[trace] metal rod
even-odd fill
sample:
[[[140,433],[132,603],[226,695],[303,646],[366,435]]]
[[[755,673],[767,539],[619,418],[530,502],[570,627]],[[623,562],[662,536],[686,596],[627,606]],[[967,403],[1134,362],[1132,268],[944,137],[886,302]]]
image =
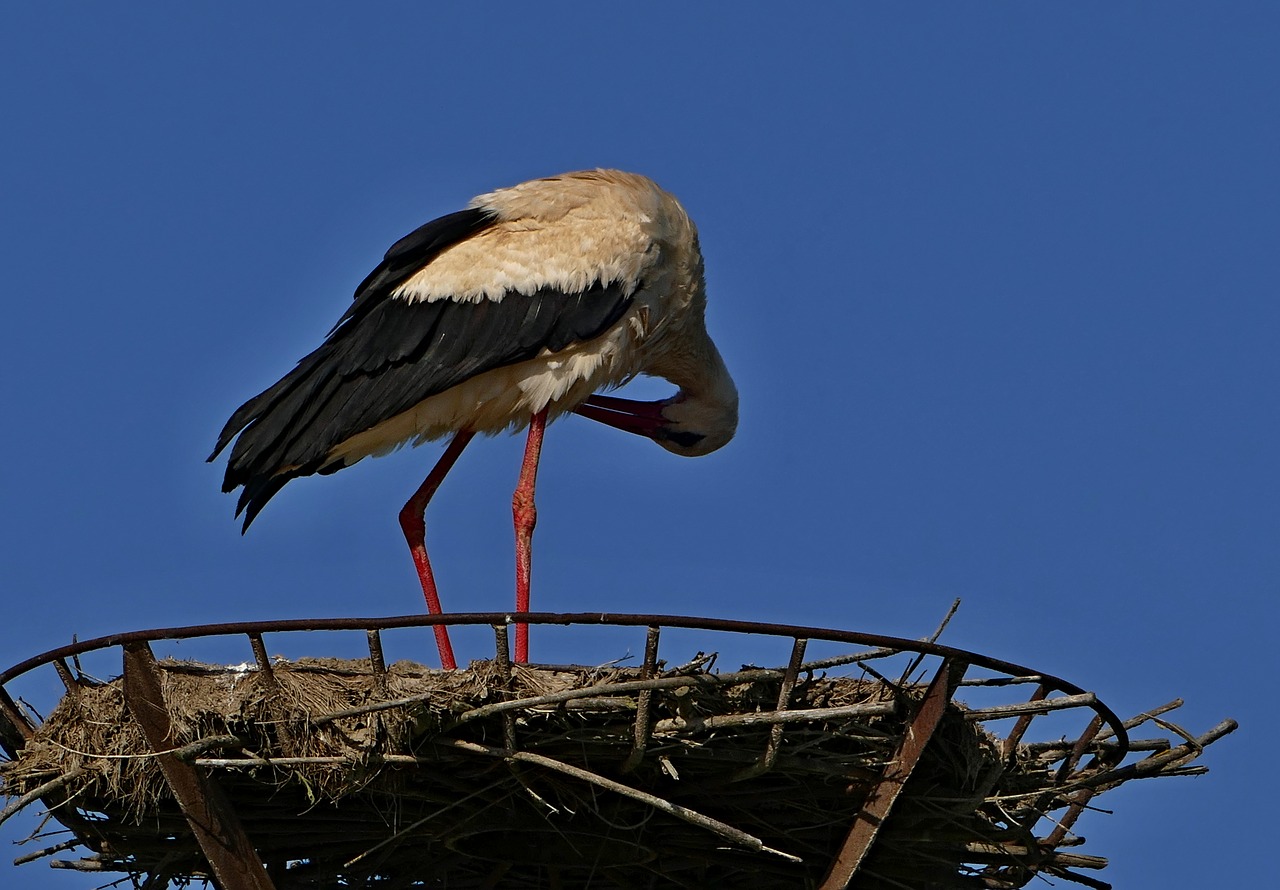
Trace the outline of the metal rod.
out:
[[[852,826],[841,850],[819,890],[844,890],[850,886],[892,808],[943,717],[951,696],[967,667],[964,661],[948,658],[943,660],[918,707],[895,753],[891,758],[878,785],[871,790]]]
[[[177,758],[171,751],[176,745],[154,655],[146,642],[135,642],[124,646],[124,696],[130,712],[142,731],[170,788],[173,792],[222,890],[274,890],[274,886],[235,813],[216,786],[195,767]]]
[[[735,775],[732,781],[741,781],[756,777],[772,769],[775,763],[785,727],[785,721],[779,720],[771,725],[765,749],[758,761]],[[775,713],[787,711],[792,692],[800,670],[808,640],[797,637],[793,642],[792,652],[786,671],[780,684]]]
[[[371,669],[375,678],[375,689],[381,694],[387,691],[387,674],[384,654],[381,641],[380,632],[376,629],[369,629],[366,634],[370,658]]]
[[[276,680],[274,673],[261,633],[257,632],[247,633],[258,668],[269,682],[274,684]]]
[[[725,619],[664,615],[640,615],[601,613],[523,613],[519,619],[527,624],[658,626],[697,630],[785,636],[923,653],[962,660],[974,666],[1014,676],[1040,675],[1046,687],[1069,694],[1083,694],[1086,690],[1066,680],[1002,660],[940,644],[881,635],[822,628]],[[299,619],[198,625],[126,632],[68,644],[33,657],[0,672],[0,686],[58,657],[70,657],[90,651],[144,641],[187,639],[219,635],[273,632],[359,630],[506,623],[505,613],[446,613],[442,614],[383,617]],[[1119,717],[1106,705],[1098,701],[1091,706],[1109,726],[1122,749],[1127,742],[1127,733]]]
[[[80,685],[73,674],[69,666],[63,658],[54,659],[54,666],[68,694],[72,696],[77,696],[81,690]]]
[[[633,748],[620,768],[623,774],[630,772],[640,764],[646,751],[651,730],[653,689],[645,688],[640,691],[637,698],[637,711],[633,729]],[[644,661],[641,672],[641,680],[651,680],[656,672],[657,656],[659,643],[660,627],[650,626],[647,631]]]
[[[1055,827],[1043,842],[1045,846],[1055,847],[1061,843],[1098,789],[1094,787],[1080,789],[1068,797],[1070,804],[1066,812],[1058,819]],[[1094,739],[1101,729],[1102,721],[1096,714],[1060,766],[1056,778],[1055,784],[1060,785],[1066,782]],[[1099,756],[1095,754],[1095,763],[1099,761]]]
[[[513,694],[513,687],[510,657],[510,645],[507,624],[493,624],[495,636],[495,661],[504,691],[509,695]],[[515,726],[515,714],[513,710],[506,710],[502,712],[503,719],[504,739],[507,751],[512,753],[517,750],[517,744]]]
[[[14,758],[17,754],[33,736],[34,730],[30,723],[4,688],[0,685],[0,746],[10,758]]]
[[[1011,759],[1016,751],[1017,747],[1035,715],[1031,713],[1024,713],[1018,720],[1002,744],[1002,756],[1007,762]],[[1033,703],[1043,701],[1050,690],[1050,685],[1043,680],[1029,698],[1028,703]]]

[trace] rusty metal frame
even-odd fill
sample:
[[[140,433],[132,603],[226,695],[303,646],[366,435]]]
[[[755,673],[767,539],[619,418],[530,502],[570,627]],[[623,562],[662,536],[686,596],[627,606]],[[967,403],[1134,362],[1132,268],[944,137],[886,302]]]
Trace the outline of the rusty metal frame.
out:
[[[375,688],[381,695],[386,692],[388,682],[386,664],[379,630],[371,629],[366,632],[371,668],[375,677]]]
[[[379,633],[390,629],[489,624],[494,632],[495,661],[504,684],[509,685],[514,667],[509,658],[508,628],[512,623],[648,627],[643,672],[646,678],[655,675],[660,629],[664,627],[792,638],[793,647],[778,698],[777,713],[785,712],[799,673],[847,663],[868,661],[900,652],[937,657],[942,661],[923,698],[912,706],[911,723],[877,786],[870,791],[821,887],[825,890],[841,890],[854,881],[903,787],[919,761],[968,667],[977,667],[1004,675],[998,679],[965,681],[976,685],[1037,684],[1028,703],[1089,708],[1095,715],[1059,768],[1060,780],[1068,781],[1096,737],[1114,737],[1114,743],[1095,748],[1089,770],[1121,762],[1129,749],[1126,725],[1104,704],[1071,682],[1008,662],[927,641],[812,627],[681,616],[586,613],[466,613],[365,618],[340,618],[224,623],[129,632],[72,643],[32,657],[0,673],[0,744],[20,750],[35,728],[6,690],[4,685],[36,668],[52,664],[65,684],[69,676],[65,661],[83,653],[117,647],[124,649],[126,696],[223,890],[269,890],[273,884],[234,813],[222,800],[219,790],[196,767],[170,754],[169,725],[150,642],[232,635],[247,637],[259,670],[273,680],[263,634],[302,631],[362,631],[367,635],[371,670],[385,684],[386,667]],[[1010,758],[1036,713],[1005,706],[966,714],[980,720],[1018,717],[1002,751]],[[622,772],[635,768],[645,753],[651,731],[650,694],[641,698],[635,721],[633,746]],[[804,648],[810,639],[869,647],[864,652],[803,664]],[[786,726],[778,719],[758,762],[742,771],[741,779],[772,769]],[[1086,790],[1073,799],[1059,829],[1041,844],[1051,850],[1086,806],[1091,794]],[[504,714],[504,743],[508,754],[518,751],[514,711]],[[1066,695],[1046,703],[1052,693]]]
[[[421,627],[511,624],[650,626],[787,637],[860,645],[895,652],[905,651],[960,659],[973,666],[1016,677],[1033,675],[1049,690],[1082,696],[1087,691],[1069,681],[1009,662],[934,642],[818,627],[687,616],[602,613],[530,613],[456,613],[379,617],[296,619],[206,624],[119,633],[65,645],[27,659],[0,673],[0,686],[54,660],[134,642],[149,642],[229,635],[242,635],[304,631],[384,630]],[[1127,750],[1127,733],[1120,718],[1105,704],[1098,702],[1090,705],[1115,734],[1118,746]]]
[[[871,790],[819,890],[844,890],[849,887],[871,849],[882,826],[933,736],[968,665],[962,660],[949,657],[944,659],[918,706],[898,747],[886,766],[880,782]]]
[[[510,696],[512,688],[512,664],[510,658],[510,641],[506,624],[494,623],[493,628],[495,635],[495,660],[503,690]],[[503,715],[504,741],[508,753],[514,753],[518,748],[516,729],[516,714],[507,710]]]
[[[197,767],[178,758],[172,751],[175,745],[171,732],[171,724],[154,655],[147,642],[132,642],[124,646],[124,696],[130,712],[143,732],[161,770],[215,876],[221,890],[274,890],[274,886],[235,812],[225,799],[217,785],[204,776]]]
[[[781,682],[774,712],[779,713],[788,710],[791,696],[803,662],[803,658],[808,642],[805,637],[798,637],[793,640],[793,647],[786,671]],[[747,780],[763,774],[774,767],[786,725],[782,721],[774,723],[771,727],[765,750],[757,762],[742,770],[734,777],[734,781]]]
[[[866,646],[873,651],[852,658],[844,657],[808,664],[808,670],[901,651],[954,659],[1015,678],[1033,679],[1040,684],[1028,703],[1043,700],[1050,691],[1082,696],[1091,695],[1082,688],[1061,678],[977,653],[928,641],[817,627],[686,616],[603,613],[448,613],[432,615],[304,619],[219,623],[125,632],[67,644],[27,659],[0,672],[0,719],[0,740],[5,740],[6,723],[13,723],[12,741],[29,738],[34,728],[3,687],[20,676],[42,666],[93,651],[142,642],[173,641],[216,636],[247,635],[259,666],[270,672],[261,635],[269,633],[359,630],[370,636],[370,659],[376,673],[381,659],[380,631],[420,627],[490,625],[500,637],[495,646],[499,662],[510,666],[509,656],[503,659],[505,634],[498,631],[510,624],[640,626],[791,637],[797,646],[801,640],[817,640]],[[1106,763],[1119,762],[1128,750],[1128,734],[1123,722],[1107,705],[1095,699],[1087,703],[1116,738],[1115,752],[1108,752]],[[1012,734],[1014,746],[1034,714],[1025,714]]]
[[[647,749],[652,725],[652,709],[653,689],[644,689],[638,695],[636,718],[633,725],[633,748],[619,770],[624,774],[632,771],[640,764]],[[645,654],[640,677],[645,680],[653,678],[656,672],[660,633],[659,626],[651,626],[647,629]]]

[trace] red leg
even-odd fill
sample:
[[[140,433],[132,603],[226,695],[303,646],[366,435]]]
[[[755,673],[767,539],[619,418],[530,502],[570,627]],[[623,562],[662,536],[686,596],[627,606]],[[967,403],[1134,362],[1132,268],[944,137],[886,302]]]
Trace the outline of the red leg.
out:
[[[425,547],[425,510],[431,498],[475,433],[463,431],[456,434],[439,460],[421,485],[399,512],[399,521],[412,555],[429,612],[441,615],[442,611],[433,574]],[[436,624],[434,631],[443,670],[452,670],[457,668],[446,626]]]
[[[516,612],[529,612],[529,595],[531,568],[531,540],[536,521],[536,510],[534,499],[536,477],[547,416],[547,408],[531,417],[523,461],[516,490],[513,495],[512,503],[516,542]],[[528,625],[516,624],[515,662],[528,663]]]

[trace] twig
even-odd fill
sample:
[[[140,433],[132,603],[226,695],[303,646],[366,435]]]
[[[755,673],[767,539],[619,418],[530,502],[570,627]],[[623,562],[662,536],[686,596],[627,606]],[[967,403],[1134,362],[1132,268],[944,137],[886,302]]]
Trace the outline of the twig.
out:
[[[84,773],[85,769],[81,766],[76,766],[67,772],[51,780],[40,785],[23,795],[0,811],[0,825],[31,803],[49,793],[60,789]]]
[[[1061,696],[1056,698],[1031,701],[962,712],[963,718],[970,721],[988,721],[1028,714],[1040,714],[1053,710],[1090,706],[1097,704],[1097,698],[1092,692],[1077,695]]]
[[[344,863],[344,868],[350,868],[378,850],[411,833],[423,825],[437,818],[450,810],[503,784],[503,780],[499,780],[462,797],[437,810],[425,817],[402,829],[350,860]]]
[[[751,669],[729,674],[666,677],[599,685],[486,705],[465,712],[452,721],[455,726],[508,711],[566,702],[581,698],[603,696],[652,689],[666,689],[693,686],[718,685],[732,685],[782,677],[784,672],[780,670],[764,669]]]
[[[51,739],[45,741],[69,753],[92,760],[122,761],[143,760],[151,759],[163,755],[173,755],[180,759],[186,759],[196,754],[217,748],[236,748],[243,747],[244,743],[239,737],[231,735],[209,737],[195,741],[183,746],[157,751],[151,751],[133,754],[104,754],[78,750]]]
[[[1048,870],[1051,875],[1097,890],[1113,890],[1113,884],[1073,872],[1065,868],[1051,866]]]
[[[938,627],[926,641],[931,644],[936,642],[960,606],[962,599],[956,597]],[[921,652],[911,661],[899,680],[899,684],[905,684],[923,661],[926,653]]]
[[[579,698],[635,691],[647,688],[662,688],[712,683],[742,683],[782,677],[783,671],[761,669],[722,675],[701,674],[690,676],[669,677],[599,685],[536,697],[502,702],[465,712],[454,721],[454,725],[508,710],[562,702]],[[310,724],[317,725],[374,712],[421,704],[439,697],[438,690],[398,699],[376,702],[309,718]]]
[[[893,702],[876,702],[837,707],[760,712],[689,719],[680,717],[661,720],[653,728],[654,734],[701,731],[733,726],[772,725],[807,721],[832,720],[856,716],[891,716],[897,708]]]
[[[1043,675],[1027,675],[1023,676],[997,677],[967,677],[958,685],[962,687],[1000,687],[1018,685],[1026,685],[1034,683],[1041,683],[1044,679]]]
[[[709,672],[718,657],[718,652],[704,653],[700,651],[691,660],[668,671],[668,675],[685,674],[696,671],[701,672]]]
[[[1154,754],[1138,762],[1074,781],[1068,786],[1064,786],[1060,791],[1065,792],[1075,788],[1086,788],[1101,785],[1109,785],[1118,784],[1128,779],[1163,774],[1163,767],[1179,764],[1184,758],[1193,757],[1214,741],[1238,729],[1238,723],[1234,720],[1229,719],[1221,722],[1204,734],[1198,737],[1191,743],[1185,743],[1162,753]]]
[[[18,857],[14,859],[14,865],[20,865],[82,845],[83,841],[78,838],[74,838],[40,850]]]
[[[1152,722],[1165,729],[1178,735],[1195,750],[1197,754],[1202,753],[1203,749],[1199,744],[1195,736],[1178,724],[1157,717],[1153,717]]]
[[[677,818],[713,832],[741,846],[760,852],[769,853],[800,864],[801,858],[767,846],[758,838],[734,827],[692,810],[578,767],[541,755],[525,751],[508,753],[502,749],[461,740],[436,739],[436,744],[485,755],[534,764],[571,776],[646,804]]]
[[[830,657],[807,662],[800,666],[801,672],[811,673],[833,667],[859,663],[900,654],[902,650],[890,648],[878,648],[856,653]]]
[[[1125,730],[1133,729],[1143,723],[1169,711],[1174,710],[1182,706],[1184,702],[1180,697],[1161,706],[1147,711],[1127,720],[1123,721],[1122,725]],[[1095,737],[1095,741],[1103,741],[1114,735],[1114,730],[1110,727],[1106,727]]]
[[[54,869],[72,870],[82,872],[102,872],[115,870],[111,863],[89,858],[77,860],[51,860],[49,866]]]

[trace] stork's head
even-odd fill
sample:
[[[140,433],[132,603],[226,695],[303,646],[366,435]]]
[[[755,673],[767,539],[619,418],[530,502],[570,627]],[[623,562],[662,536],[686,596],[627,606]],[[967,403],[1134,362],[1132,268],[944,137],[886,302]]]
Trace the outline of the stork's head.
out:
[[[712,453],[727,444],[734,436],[738,420],[738,400],[736,388],[729,392],[721,393],[716,397],[698,396],[682,391],[675,396],[658,403],[660,423],[649,436],[668,451],[683,456],[694,457]]]
[[[719,353],[704,332],[699,349],[691,353],[695,360],[678,361],[650,372],[676,383],[681,389],[671,398],[646,402],[594,394],[574,411],[579,414],[622,430],[650,438],[672,453],[690,457],[702,456],[718,450],[732,439],[737,429],[739,399],[736,387]]]
[[[738,391],[719,352],[704,331],[699,330],[700,336],[694,338],[691,349],[661,374],[681,388],[676,395],[659,403],[661,423],[651,437],[668,451],[685,456],[701,456],[721,448],[733,438],[738,424]]]
[[[594,395],[576,409],[576,413],[616,428],[652,439],[668,451],[682,456],[695,457],[711,453],[727,444],[734,436],[738,420],[738,394],[731,381],[726,378],[726,385],[702,393],[683,389],[670,398],[654,401],[637,401],[609,396]]]

